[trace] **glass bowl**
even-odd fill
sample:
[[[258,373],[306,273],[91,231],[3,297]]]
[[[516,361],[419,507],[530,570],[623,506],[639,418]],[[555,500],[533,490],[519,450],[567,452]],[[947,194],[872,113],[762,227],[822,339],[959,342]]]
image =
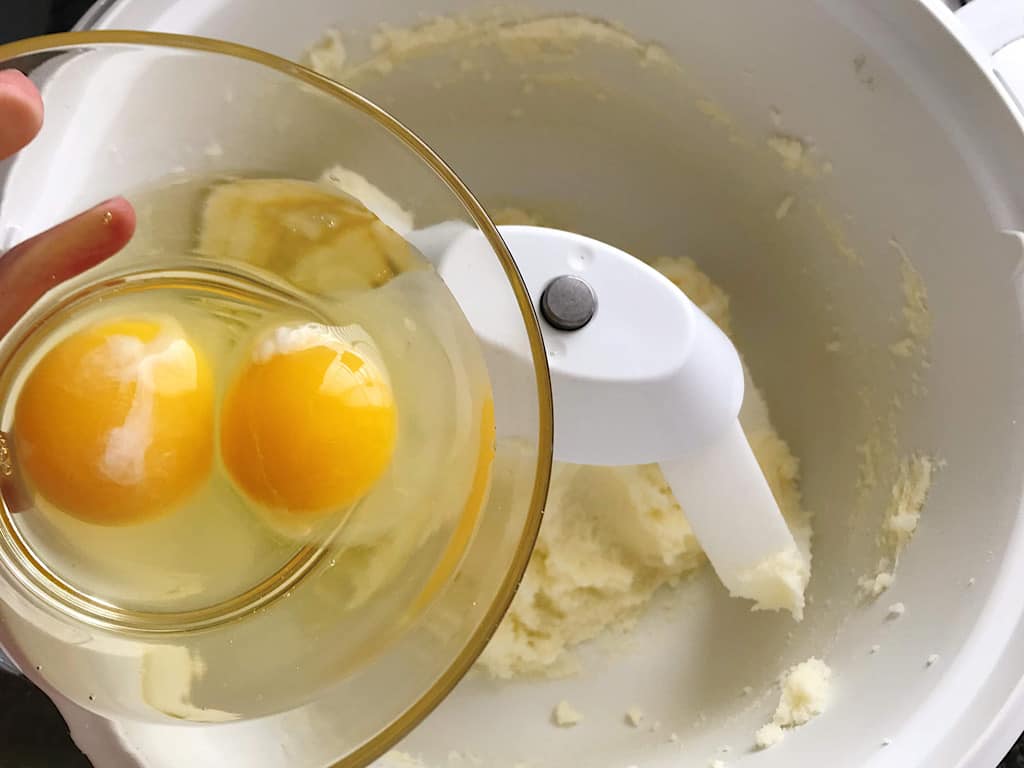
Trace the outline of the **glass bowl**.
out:
[[[482,232],[494,254],[478,269],[479,289],[493,296],[527,365],[491,371],[495,456],[485,487],[474,481],[459,515],[420,505],[408,520],[431,520],[414,534],[369,520],[361,501],[334,526],[276,530],[272,554],[211,529],[200,516],[187,551],[178,549],[167,516],[125,527],[66,520],[28,485],[18,494],[4,493],[0,519],[0,613],[3,647],[31,679],[101,717],[138,722],[227,722],[307,712],[331,713],[329,749],[342,765],[362,765],[386,750],[436,706],[472,665],[501,619],[524,572],[538,528],[550,473],[552,433],[550,387],[541,336],[530,297],[496,228],[457,175],[406,127],[355,93],[293,63],[245,47],[199,38],[139,32],[86,32],[32,39],[0,47],[0,69],[19,68],[39,86],[45,103],[45,126],[33,143],[0,166],[0,247],[8,247],[103,200],[122,193],[135,205],[139,223],[133,241],[123,253],[47,292],[0,341],[0,435],[18,446],[14,403],[40,353],[32,342],[63,326],[58,321],[135,296],[155,308],[168,285],[199,293],[198,303],[238,292],[270,302],[309,302],[329,315],[336,306],[387,300],[411,313],[416,301],[429,307],[452,298],[408,288],[410,280],[440,281],[405,240],[402,228],[450,222]],[[236,254],[198,250],[212,189],[248,178],[317,180],[331,168],[333,180],[387,221],[388,263],[364,285],[336,285],[321,257],[312,272],[277,262],[245,264]],[[458,408],[465,391],[445,385],[463,375],[456,342],[441,333],[437,338],[452,370],[422,370],[419,383],[437,399],[437,409]],[[448,478],[444,452],[432,455],[429,433],[395,472]],[[412,350],[417,324],[388,322],[385,332]],[[138,586],[156,572],[166,579],[153,589]],[[16,454],[8,488],[22,480]],[[216,352],[214,369],[233,352]],[[399,402],[398,446],[404,434]],[[482,423],[475,439],[488,442]]]

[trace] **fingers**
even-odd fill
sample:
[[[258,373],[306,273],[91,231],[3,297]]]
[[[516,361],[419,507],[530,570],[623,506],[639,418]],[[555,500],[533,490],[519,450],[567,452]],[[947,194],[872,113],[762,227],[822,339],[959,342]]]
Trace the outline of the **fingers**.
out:
[[[0,258],[0,336],[6,333],[28,308],[52,287],[84,271],[115,254],[128,243],[135,230],[135,215],[131,205],[118,196],[15,247]],[[2,70],[0,74],[0,159],[6,158],[23,148],[38,134],[43,122],[43,104],[37,88],[27,77],[17,70]]]
[[[16,246],[0,258],[0,336],[4,335],[31,306],[51,288],[105,260],[123,248],[134,234],[136,220],[133,208],[124,198],[118,196]]]
[[[39,93],[34,84],[27,77],[17,70],[2,70],[0,74],[0,160],[8,157],[24,147],[36,136],[41,128],[43,119],[43,104]]]

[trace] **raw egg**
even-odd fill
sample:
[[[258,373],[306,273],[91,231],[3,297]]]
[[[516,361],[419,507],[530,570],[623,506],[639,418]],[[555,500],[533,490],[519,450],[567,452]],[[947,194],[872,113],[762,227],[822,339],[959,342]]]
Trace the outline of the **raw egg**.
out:
[[[313,323],[280,327],[265,333],[254,346],[225,397],[221,426],[221,447],[224,464],[232,479],[247,495],[262,506],[291,513],[315,513],[346,507],[363,497],[383,475],[392,458],[397,434],[397,414],[392,390],[382,364],[377,359],[372,340],[356,326],[336,327]]]
[[[45,354],[28,376],[16,403],[14,426],[16,459],[35,491],[63,512],[88,522],[109,525],[133,523],[165,513],[188,498],[206,479],[212,464],[214,384],[207,362],[176,321],[170,318],[140,317],[98,321],[68,336]]]

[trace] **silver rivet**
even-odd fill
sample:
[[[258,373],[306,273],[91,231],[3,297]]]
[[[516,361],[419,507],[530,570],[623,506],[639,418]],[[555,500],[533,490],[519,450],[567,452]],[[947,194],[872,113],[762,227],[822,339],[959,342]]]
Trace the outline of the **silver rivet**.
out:
[[[545,287],[540,300],[541,314],[548,323],[557,329],[565,331],[579,330],[588,324],[595,314],[597,306],[597,298],[593,290],[587,282],[575,275],[563,275],[554,279]]]

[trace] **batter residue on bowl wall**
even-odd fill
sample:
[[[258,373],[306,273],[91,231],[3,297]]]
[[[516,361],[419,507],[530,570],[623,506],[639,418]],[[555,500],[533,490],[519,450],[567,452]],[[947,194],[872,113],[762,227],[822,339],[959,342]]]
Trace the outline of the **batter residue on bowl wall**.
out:
[[[477,665],[494,678],[564,676],[580,669],[574,649],[612,629],[632,627],[658,590],[674,586],[701,568],[706,558],[656,466],[608,468],[556,465],[544,520],[534,553],[515,601]],[[509,67],[541,57],[566,59],[583,46],[601,45],[636,57],[641,68],[683,74],[663,47],[638,40],[614,24],[569,15],[524,21],[497,17],[435,19],[408,29],[385,27],[366,39],[329,31],[306,59],[317,71],[358,88],[433,57],[453,63],[446,78],[472,75],[488,82],[495,57],[475,56],[480,51],[498,55]],[[881,562],[859,581],[862,592],[873,599],[891,585],[898,556],[915,531],[937,462],[923,453],[903,450],[896,436],[896,417],[903,403],[900,389],[889,404],[864,396],[864,408],[873,423],[859,448],[858,488],[865,500],[873,489],[892,488],[878,537]],[[781,113],[773,112],[768,141],[742,136],[731,116],[714,102],[698,96],[695,107],[728,136],[736,151],[767,154],[793,185],[772,207],[775,221],[789,221],[803,211],[825,234],[840,262],[850,269],[863,269],[864,261],[845,232],[844,217],[831,214],[817,199],[813,185],[833,174],[832,166],[821,148],[795,131],[781,129]],[[801,505],[799,462],[773,426],[763,399],[749,378],[741,422],[808,564],[811,550],[811,513]],[[898,336],[877,354],[886,364],[905,365],[909,397],[923,394],[918,375],[925,364],[931,326],[924,283],[907,254],[894,240],[904,303]],[[814,657],[782,673],[782,699],[771,720],[753,742],[765,748],[781,740],[785,728],[797,726],[823,712],[832,673],[824,662]],[[681,254],[635,253],[665,274],[729,335],[731,327],[729,296],[692,261]],[[545,224],[545,215],[516,208],[492,209],[492,215],[498,224]],[[564,72],[546,79],[525,75],[521,88],[524,95],[573,76]],[[856,343],[835,326],[826,351],[846,355]],[[576,78],[571,86],[586,89],[600,102],[607,98],[601,84]],[[870,507],[881,515],[881,505],[873,498]],[[441,89],[449,80],[436,80],[433,87]],[[855,575],[850,582],[851,594],[857,590]],[[513,108],[510,120],[523,117]]]
[[[707,560],[657,466],[599,467],[556,464],[544,520],[533,557],[511,608],[477,664],[498,679],[524,675],[560,676],[578,668],[571,649],[613,627],[629,627],[660,588],[678,583]],[[321,73],[349,83],[367,75],[386,76],[401,62],[439,47],[495,44],[509,59],[570,52],[581,42],[596,43],[633,51],[647,63],[667,67],[675,66],[662,48],[640,42],[612,24],[569,16],[523,21],[436,19],[413,29],[384,28],[370,39],[370,56],[353,64],[340,33],[331,30],[308,54],[308,62]],[[811,515],[801,507],[798,462],[771,424],[763,398],[748,377],[741,422],[809,568],[811,553]],[[688,258],[671,256],[648,260],[686,293],[726,334],[730,332],[729,297]],[[491,212],[497,224],[544,224],[543,217],[531,212],[510,208]],[[797,605],[793,613],[799,617],[803,606]],[[652,254],[633,254],[647,260]]]

